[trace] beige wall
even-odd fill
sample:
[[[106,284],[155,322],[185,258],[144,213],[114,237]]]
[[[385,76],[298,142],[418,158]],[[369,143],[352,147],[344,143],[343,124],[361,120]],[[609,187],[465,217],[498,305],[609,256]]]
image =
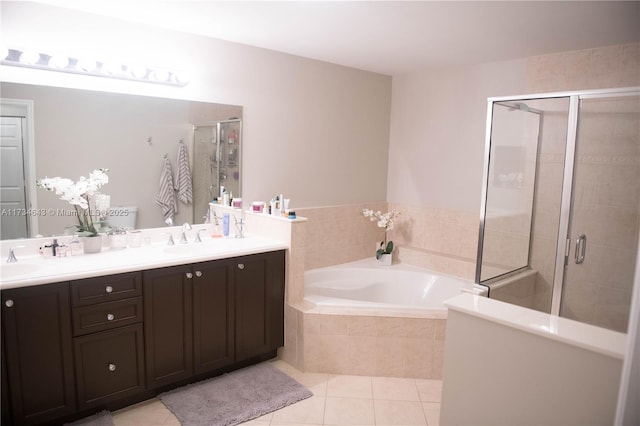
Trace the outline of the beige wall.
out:
[[[244,130],[243,167],[243,197],[246,201],[266,200],[279,193],[284,193],[294,207],[329,205],[385,200],[391,89],[390,77],[290,55],[213,39],[153,28],[33,3],[19,2],[1,2],[1,39],[8,46],[41,48],[78,54],[89,52],[101,57],[114,56],[159,66],[185,69],[191,73],[191,82],[184,88],[173,87],[38,71],[5,66],[1,68],[3,81],[82,88],[229,104],[243,106]],[[141,188],[141,193],[155,194],[155,188]]]

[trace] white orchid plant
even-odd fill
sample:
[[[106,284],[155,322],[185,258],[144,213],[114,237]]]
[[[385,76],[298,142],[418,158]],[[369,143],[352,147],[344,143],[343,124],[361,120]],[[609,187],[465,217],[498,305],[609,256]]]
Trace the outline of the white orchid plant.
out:
[[[69,202],[75,209],[79,224],[71,226],[79,236],[96,236],[100,230],[105,227],[102,223],[93,219],[91,208],[91,197],[96,194],[98,189],[109,181],[106,168],[102,168],[91,171],[88,178],[83,176],[76,182],[66,178],[57,177],[51,178],[46,177],[37,181],[37,186],[44,189],[55,192],[61,200]]]
[[[384,228],[385,232],[385,237],[384,241],[380,242],[380,246],[376,252],[376,259],[380,259],[383,254],[391,254],[394,248],[393,241],[387,241],[387,231],[394,229],[394,221],[400,214],[400,212],[394,210],[384,213],[380,211],[375,211],[368,209],[363,209],[362,212],[364,216],[375,222],[376,220],[378,228]]]

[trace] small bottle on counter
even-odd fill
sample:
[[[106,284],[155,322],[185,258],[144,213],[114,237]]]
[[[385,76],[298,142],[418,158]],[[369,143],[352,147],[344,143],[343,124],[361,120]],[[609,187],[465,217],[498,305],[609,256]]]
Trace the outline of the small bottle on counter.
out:
[[[224,213],[223,216],[223,223],[222,227],[223,231],[222,233],[225,238],[229,237],[229,233],[230,217],[229,213]]]

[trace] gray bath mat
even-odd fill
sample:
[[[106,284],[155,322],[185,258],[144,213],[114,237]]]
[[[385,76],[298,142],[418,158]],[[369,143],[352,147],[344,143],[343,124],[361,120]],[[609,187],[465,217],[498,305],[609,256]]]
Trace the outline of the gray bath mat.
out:
[[[114,426],[110,412],[106,411],[102,411],[96,414],[76,421],[72,423],[65,423],[65,426]]]
[[[218,426],[235,425],[258,417],[312,396],[310,391],[287,375],[268,363],[263,363],[214,378],[186,386],[159,395],[160,400],[173,412],[183,426]]]

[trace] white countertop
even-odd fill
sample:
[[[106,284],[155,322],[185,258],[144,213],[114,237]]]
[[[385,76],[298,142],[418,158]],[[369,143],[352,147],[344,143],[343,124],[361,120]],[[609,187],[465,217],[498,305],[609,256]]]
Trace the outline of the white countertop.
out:
[[[461,294],[445,301],[445,306],[451,310],[457,311],[527,332],[616,358],[623,360],[626,348],[626,334],[549,314],[484,297],[468,294]]]
[[[288,244],[278,240],[257,236],[249,235],[242,239],[230,238],[204,238],[202,243],[190,242],[186,244],[177,243],[173,246],[158,242],[140,247],[117,250],[105,249],[100,253],[61,257],[44,257],[40,255],[21,256],[17,253],[18,263],[7,263],[2,259],[0,265],[0,289],[6,289],[114,274],[180,265],[273,251],[288,249]]]

